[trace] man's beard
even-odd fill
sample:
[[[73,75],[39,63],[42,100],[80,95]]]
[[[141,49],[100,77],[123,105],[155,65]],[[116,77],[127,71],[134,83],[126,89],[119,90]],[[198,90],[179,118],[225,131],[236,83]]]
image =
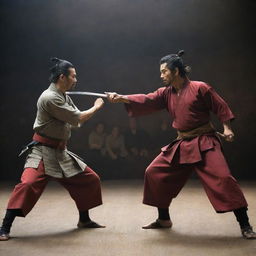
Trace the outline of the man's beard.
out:
[[[76,83],[72,84],[72,85],[69,90],[71,90],[75,89],[76,85]]]
[[[162,82],[163,86],[168,87],[172,84],[171,83],[170,81],[162,80]]]

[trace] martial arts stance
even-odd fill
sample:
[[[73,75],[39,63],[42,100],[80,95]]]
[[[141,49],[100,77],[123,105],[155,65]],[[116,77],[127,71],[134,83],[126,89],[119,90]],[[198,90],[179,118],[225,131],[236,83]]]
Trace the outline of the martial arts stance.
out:
[[[24,171],[21,177],[21,183],[15,186],[8,203],[6,214],[0,230],[0,241],[5,241],[9,239],[10,228],[15,217],[20,216],[25,217],[30,211],[36,203],[50,179],[54,179],[66,188],[75,202],[79,212],[79,221],[77,226],[80,228],[99,228],[103,227],[90,219],[88,210],[102,204],[100,179],[96,173],[92,170],[77,156],[66,149],[66,144],[71,134],[71,126],[78,127],[92,116],[105,104],[101,98],[96,99],[94,106],[85,111],[79,111],[66,92],[74,87],[77,81],[75,68],[70,62],[54,58],[55,65],[51,68],[50,84],[49,88],[42,93],[38,100],[37,107],[37,114],[33,128],[35,132],[33,138],[32,146],[26,159]]]
[[[177,130],[178,136],[173,142],[161,149],[161,152],[148,167],[145,173],[144,198],[143,203],[158,208],[158,218],[155,222],[143,227],[144,229],[163,228],[171,228],[172,224],[169,214],[169,206],[173,198],[177,196],[193,170],[197,173],[203,185],[208,197],[216,212],[220,213],[233,211],[240,225],[242,234],[247,239],[255,239],[256,235],[249,223],[247,212],[247,203],[241,190],[235,179],[230,173],[229,168],[222,152],[221,144],[214,128],[210,121],[210,112],[213,112],[223,124],[224,131],[222,136],[227,141],[233,141],[234,134],[229,123],[234,117],[226,102],[215,92],[213,88],[204,82],[194,81],[190,81],[187,76],[190,67],[185,66],[181,57],[184,51],[181,51],[177,54],[173,54],[163,57],[160,62],[160,68],[161,78],[165,86],[152,93],[146,94],[120,95],[116,93],[107,93],[109,101],[115,103],[124,102],[129,116],[138,116],[148,114],[158,110],[167,109],[172,119],[172,127]]]

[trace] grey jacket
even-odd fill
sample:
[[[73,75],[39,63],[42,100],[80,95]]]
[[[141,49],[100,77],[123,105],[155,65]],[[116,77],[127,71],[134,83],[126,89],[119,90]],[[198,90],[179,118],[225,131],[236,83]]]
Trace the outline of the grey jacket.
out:
[[[72,126],[79,127],[79,116],[81,112],[79,110],[68,95],[64,94],[56,88],[55,84],[52,83],[47,90],[44,91],[39,98],[37,104],[37,115],[33,127],[34,131],[47,137],[66,141],[70,138]],[[32,167],[36,169],[38,166],[41,160],[43,160],[45,168],[45,174],[57,178],[70,177],[82,172],[85,169],[86,165],[78,156],[66,149],[64,150],[56,149],[41,145],[35,145],[32,149],[28,156],[27,156],[24,168]]]

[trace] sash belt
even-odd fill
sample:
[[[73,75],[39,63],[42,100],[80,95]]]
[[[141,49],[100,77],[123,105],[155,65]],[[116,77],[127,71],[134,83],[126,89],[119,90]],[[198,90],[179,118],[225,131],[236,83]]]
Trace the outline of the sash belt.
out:
[[[33,136],[33,141],[37,141],[38,142],[42,145],[58,149],[64,150],[66,148],[67,142],[63,140],[59,140],[46,137],[43,136],[38,134],[39,133],[35,133]]]
[[[209,121],[209,123],[203,125],[191,130],[187,131],[181,131],[177,130],[178,135],[177,139],[187,139],[196,137],[204,134],[211,133],[215,133],[216,131],[213,125]]]

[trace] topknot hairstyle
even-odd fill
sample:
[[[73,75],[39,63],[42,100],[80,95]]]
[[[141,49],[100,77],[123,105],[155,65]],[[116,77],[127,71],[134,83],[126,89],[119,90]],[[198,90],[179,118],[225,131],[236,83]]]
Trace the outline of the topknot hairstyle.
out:
[[[177,54],[170,54],[165,56],[161,58],[160,63],[161,64],[165,63],[167,64],[167,68],[173,71],[176,68],[178,68],[180,76],[183,77],[185,77],[191,70],[191,68],[189,66],[185,65],[182,58],[181,58],[185,53],[185,51],[183,50],[179,50]]]
[[[66,78],[69,74],[69,68],[74,68],[73,64],[68,61],[60,59],[56,57],[54,57],[50,59],[54,64],[50,69],[50,76],[49,78],[50,82],[55,83],[58,81],[60,75],[62,74],[66,76]]]

